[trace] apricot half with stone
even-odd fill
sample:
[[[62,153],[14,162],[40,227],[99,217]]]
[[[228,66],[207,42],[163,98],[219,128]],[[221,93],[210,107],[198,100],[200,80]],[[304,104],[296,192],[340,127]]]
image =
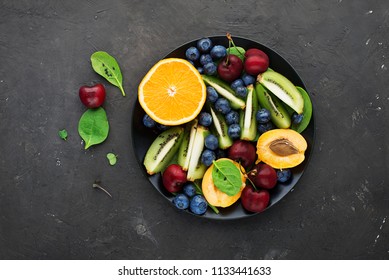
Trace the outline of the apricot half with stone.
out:
[[[226,158],[221,158],[216,161],[225,160],[229,160],[235,164],[239,168],[240,168],[242,184],[240,191],[236,195],[230,196],[218,189],[215,185],[212,178],[212,171],[214,167],[214,163],[209,167],[205,173],[202,182],[202,188],[203,194],[209,204],[218,207],[228,207],[234,203],[240,198],[242,191],[246,185],[246,181],[245,172],[244,168],[236,162]]]
[[[303,162],[305,158],[304,154],[307,148],[307,143],[303,136],[297,132],[291,129],[273,129],[262,134],[257,141],[257,148],[258,162],[261,161],[277,169],[282,169],[291,168],[296,166]]]

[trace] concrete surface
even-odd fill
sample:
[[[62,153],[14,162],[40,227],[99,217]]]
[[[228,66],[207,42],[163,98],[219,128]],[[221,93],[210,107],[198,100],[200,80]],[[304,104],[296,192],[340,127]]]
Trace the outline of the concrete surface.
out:
[[[320,0],[270,1],[91,1],[20,1],[0,0],[0,259],[389,259],[388,125],[389,81],[388,76],[389,2],[384,0],[364,1]],[[132,109],[137,97],[137,87],[142,77],[155,62],[181,44],[207,35],[222,35],[227,32],[257,41],[274,49],[290,62],[302,78],[311,94],[315,110],[316,141],[308,168],[295,189],[273,208],[260,215],[236,221],[209,221],[176,211],[150,184],[143,174],[134,156],[131,138]],[[105,108],[109,116],[111,131],[106,142],[85,151],[77,131],[78,120],[85,109],[78,99],[78,87],[95,82],[103,82],[108,90]],[[118,89],[110,85],[91,69],[89,56],[96,50],[104,50],[116,57],[122,69],[127,96],[123,98]],[[112,195],[113,200],[91,186],[98,178]],[[115,166],[109,166],[105,156],[109,151],[120,155]],[[58,130],[65,128],[70,133],[66,142],[57,137]]]

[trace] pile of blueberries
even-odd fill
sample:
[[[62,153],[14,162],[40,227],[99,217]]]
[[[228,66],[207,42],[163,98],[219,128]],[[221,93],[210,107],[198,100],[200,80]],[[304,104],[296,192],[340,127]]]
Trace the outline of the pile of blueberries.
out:
[[[182,193],[177,194],[173,199],[173,203],[175,207],[181,210],[185,210],[189,208],[191,212],[197,215],[201,215],[205,213],[207,210],[208,204],[203,195],[199,194],[197,194],[196,188],[193,182],[187,182],[183,187]]]

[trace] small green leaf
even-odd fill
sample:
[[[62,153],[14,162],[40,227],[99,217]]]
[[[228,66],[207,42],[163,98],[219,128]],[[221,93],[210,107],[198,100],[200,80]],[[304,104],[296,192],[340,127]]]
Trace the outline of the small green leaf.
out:
[[[106,79],[112,84],[118,87],[121,91],[123,96],[125,96],[125,94],[122,83],[122,74],[119,66],[115,58],[110,55],[106,52],[101,51],[97,51],[91,55],[91,61],[92,67],[98,74],[102,76]]]
[[[58,130],[58,134],[61,139],[66,140],[67,140],[68,134],[66,130],[64,129],[59,131]]]
[[[244,58],[245,52],[246,52],[244,48],[236,46],[237,47],[233,47],[227,48],[227,53],[228,53],[238,56],[243,62],[245,57]]]
[[[108,153],[106,156],[108,160],[110,165],[112,166],[116,164],[117,160],[117,155],[116,155],[112,153]]]
[[[105,110],[101,107],[95,109],[89,109],[84,113],[80,119],[78,126],[78,131],[81,137],[85,142],[85,149],[88,149],[90,146],[102,143],[106,139],[108,135],[109,129],[109,125],[107,117]]]
[[[229,160],[220,160],[218,161],[214,161],[214,165],[212,171],[212,178],[215,185],[219,190],[225,193],[230,196],[236,195],[240,190],[242,185],[241,174],[240,170],[234,163]]]

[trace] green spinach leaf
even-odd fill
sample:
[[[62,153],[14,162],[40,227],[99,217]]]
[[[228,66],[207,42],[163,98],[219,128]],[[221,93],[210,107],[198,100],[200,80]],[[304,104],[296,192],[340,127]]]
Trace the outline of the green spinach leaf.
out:
[[[116,155],[112,153],[108,153],[106,156],[108,160],[110,165],[112,166],[116,164],[117,160],[117,155]]]
[[[229,160],[221,160],[217,161],[214,161],[214,165],[212,171],[212,178],[215,185],[219,190],[225,193],[230,196],[234,196],[239,192],[242,185],[241,174],[240,170],[234,163]]]
[[[108,135],[109,129],[109,125],[107,117],[105,110],[101,107],[95,109],[89,109],[84,113],[80,119],[78,126],[78,131],[81,137],[85,143],[85,149],[88,149],[90,146],[102,143],[106,139]]]
[[[110,55],[106,52],[101,51],[97,51],[91,55],[91,61],[92,67],[98,74],[102,76],[106,79],[112,84],[118,87],[121,91],[123,96],[126,95],[123,88],[122,81],[122,74],[119,66],[115,58]]]
[[[66,140],[67,140],[68,134],[68,132],[64,129],[59,131],[58,130],[58,134],[61,139]]]
[[[243,62],[245,58],[245,52],[246,52],[244,48],[236,46],[231,47],[227,48],[227,53],[232,54],[238,56]]]

